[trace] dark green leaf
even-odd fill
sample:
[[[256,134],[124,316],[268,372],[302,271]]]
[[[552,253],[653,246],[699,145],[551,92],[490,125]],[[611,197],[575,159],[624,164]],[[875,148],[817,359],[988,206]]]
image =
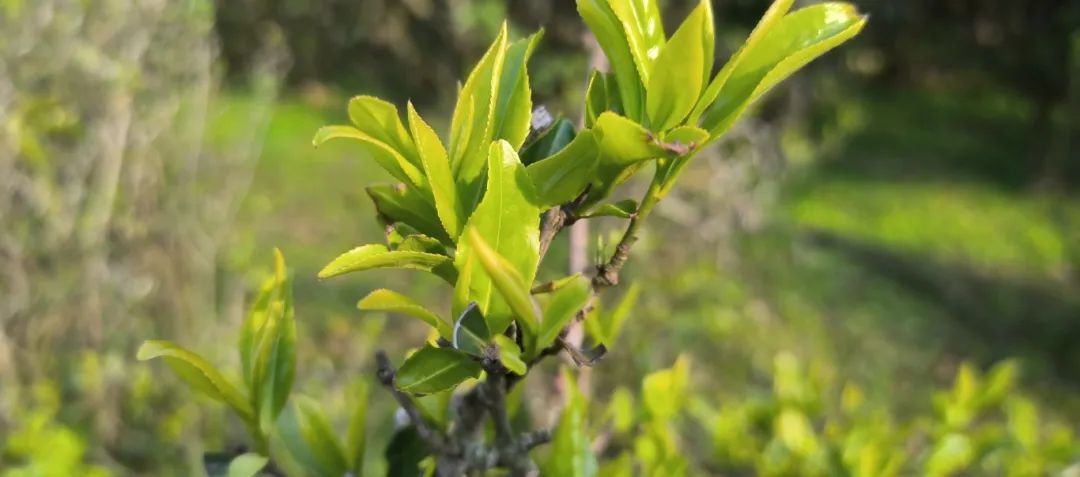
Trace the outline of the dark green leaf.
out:
[[[442,226],[434,206],[429,202],[417,190],[398,185],[388,185],[384,184],[370,186],[365,189],[372,200],[383,224],[405,224],[426,235],[436,238],[445,243],[449,244],[453,243]]]
[[[643,120],[644,98],[644,88],[623,29],[619,19],[611,8],[607,0],[577,0],[577,9],[582,18],[593,33],[612,66],[625,115],[634,120]]]
[[[424,473],[421,467],[421,462],[425,460],[429,454],[425,445],[415,427],[409,426],[396,431],[388,444],[385,455],[388,467],[387,477],[423,477]]]
[[[674,34],[657,59],[655,66],[655,72],[647,84],[647,109],[652,129],[658,131],[665,131],[681,123],[697,102],[708,75],[711,71],[714,39],[711,8],[709,0],[702,0],[698,7],[692,12]]]
[[[372,158],[385,170],[397,179],[410,184],[420,190],[425,190],[428,182],[420,168],[408,161],[401,153],[385,143],[374,138],[351,126],[324,126],[317,131],[312,143],[317,147],[328,140],[340,138],[355,139]]]
[[[553,343],[561,331],[579,311],[583,309],[592,296],[591,286],[589,280],[578,275],[572,281],[560,288],[552,294],[543,311],[543,319],[540,324],[540,332],[536,349],[544,349]]]
[[[454,326],[452,343],[455,348],[475,356],[482,356],[491,339],[491,335],[484,317],[476,303],[471,303],[460,316]]]
[[[481,370],[480,365],[467,355],[453,349],[425,346],[408,357],[397,373],[396,385],[403,391],[415,394],[429,394],[451,389],[467,379],[477,377]]]
[[[539,258],[539,226],[541,209],[535,205],[537,201],[533,185],[524,166],[520,162],[510,145],[503,140],[491,144],[489,159],[489,170],[486,190],[483,199],[470,218],[465,230],[472,228],[481,236],[490,238],[489,246],[509,264],[508,266],[524,283],[529,284],[534,279]],[[497,293],[493,281],[488,275],[474,270],[470,277],[458,280],[456,295],[468,298],[464,303],[477,302],[486,319],[493,335],[504,331],[513,319],[514,314],[506,300]],[[457,268],[462,269],[467,259],[474,254],[471,240],[460,240],[455,258]],[[468,293],[460,291],[463,287],[467,287]]]
[[[522,164],[529,165],[546,158],[560,151],[572,141],[576,135],[576,131],[573,123],[564,118],[560,118],[539,137],[528,145],[527,145],[521,155]]]
[[[254,423],[254,411],[249,403],[237,388],[230,384],[216,368],[199,356],[174,344],[167,341],[150,340],[143,343],[137,353],[137,360],[144,361],[161,357],[172,370],[194,390],[198,391],[227,404],[237,412],[242,418],[250,423]]]
[[[380,268],[401,268],[428,271],[434,271],[441,266],[448,264],[451,260],[448,256],[422,252],[404,251],[389,251],[386,246],[379,244],[370,244],[357,247],[335,258],[319,272],[318,277],[324,279],[333,277],[352,272]]]
[[[411,102],[408,102],[408,116],[410,128],[414,137],[424,170],[429,181],[437,213],[440,220],[447,234],[452,240],[456,240],[460,232],[466,213],[466,207],[461,197],[457,194],[455,181],[451,169],[448,155],[436,132],[424,121],[416,111]]]
[[[543,209],[570,202],[579,196],[592,179],[599,160],[599,147],[593,131],[587,130],[577,135],[571,143],[556,154],[530,165],[526,169],[536,189],[537,205]]]
[[[512,311],[528,355],[532,355],[535,345],[538,329],[538,314],[530,294],[530,288],[512,264],[486,243],[476,228],[469,228],[466,232],[468,236],[468,242],[472,251],[496,290]],[[491,329],[495,333],[500,333],[504,327]],[[487,322],[492,323],[490,317]]]
[[[435,329],[445,338],[452,336],[452,329],[448,323],[436,314],[405,295],[386,289],[376,289],[357,303],[358,309],[365,311],[378,311],[399,313],[419,319]]]

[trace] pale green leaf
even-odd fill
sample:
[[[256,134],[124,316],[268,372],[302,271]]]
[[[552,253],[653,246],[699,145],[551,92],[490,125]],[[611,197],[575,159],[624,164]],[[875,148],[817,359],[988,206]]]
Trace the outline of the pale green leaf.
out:
[[[586,90],[585,99],[585,127],[592,128],[601,113],[609,110],[608,93],[606,86],[607,80],[604,73],[597,71],[593,71]]]
[[[551,345],[556,339],[563,328],[572,320],[574,316],[586,306],[592,296],[592,292],[589,280],[577,275],[573,280],[553,292],[543,311],[543,318],[540,324],[540,331],[537,345],[537,349],[541,350]]]
[[[348,113],[350,120],[356,128],[368,135],[386,144],[397,151],[414,166],[418,168],[422,167],[416,146],[411,139],[400,117],[396,106],[384,100],[375,97],[362,95],[351,98],[348,104]]]
[[[408,357],[404,363],[397,372],[396,385],[403,391],[415,394],[427,394],[440,392],[454,387],[467,379],[477,377],[481,370],[480,365],[470,357],[454,349],[425,346]]]
[[[269,460],[267,457],[254,453],[244,453],[232,459],[229,464],[227,471],[227,477],[256,477],[261,469],[265,467]]]
[[[522,376],[526,374],[527,370],[527,366],[521,357],[521,350],[516,343],[509,337],[500,334],[494,337],[494,341],[498,348],[499,359],[505,368],[515,374]]]
[[[339,476],[345,474],[349,468],[347,459],[343,448],[327,418],[317,403],[313,400],[304,396],[297,396],[295,400],[295,412],[298,428],[301,436],[321,470],[327,475]]]
[[[609,61],[615,77],[624,114],[631,119],[641,121],[644,116],[644,86],[636,66],[620,21],[606,0],[577,0],[577,10],[594,35]],[[609,87],[609,92],[614,90]]]
[[[275,293],[267,308],[266,320],[255,332],[251,350],[252,368],[251,389],[253,406],[259,418],[259,427],[264,434],[268,434],[285,405],[291,392],[296,370],[296,347],[297,333],[294,315],[291,279],[287,276],[283,256],[279,250],[275,249]]]
[[[600,342],[609,346],[613,345],[630,314],[635,309],[640,291],[640,284],[636,282],[630,285],[630,286],[620,302],[611,312],[605,315],[602,321],[603,337]]]
[[[655,72],[647,84],[647,110],[652,130],[665,131],[681,123],[691,111],[698,99],[712,66],[713,44],[712,13],[709,0],[702,0],[698,7],[688,16],[663,49],[656,61]]]
[[[604,112],[598,119],[594,129],[600,132],[599,140],[602,157],[602,162],[611,164],[628,165],[633,163],[661,157],[666,153],[657,143],[654,136],[649,131],[639,124],[627,118],[611,112]]]
[[[484,55],[469,75],[459,94],[451,124],[450,160],[461,193],[466,197],[466,203],[472,203],[471,199],[480,189],[488,146],[494,137],[496,107],[500,88],[499,82],[505,64],[508,41],[507,25],[504,23],[497,37]]]
[[[539,229],[541,209],[535,205],[537,201],[533,185],[524,166],[520,162],[509,144],[503,140],[491,144],[489,159],[489,170],[486,190],[482,200],[467,222],[465,229],[475,229],[476,233],[485,238],[488,246],[509,264],[508,269],[513,271],[526,287],[534,280],[539,257]],[[456,307],[472,302],[477,302],[487,321],[492,334],[502,333],[514,319],[514,313],[507,301],[497,291],[491,277],[482,270],[477,274],[475,269],[470,277],[459,277],[455,294],[465,300],[455,300]],[[467,259],[473,255],[474,248],[471,240],[461,240],[454,259],[458,269],[462,269]],[[462,287],[467,287],[468,293],[461,291]]]
[[[358,309],[365,311],[377,311],[398,313],[417,318],[437,330],[442,337],[449,338],[452,334],[452,328],[448,322],[407,296],[387,289],[376,289],[359,301],[357,305]]]
[[[401,268],[435,272],[451,263],[451,259],[444,255],[411,251],[389,251],[386,246],[379,244],[370,244],[357,247],[338,256],[322,269],[317,276],[321,279],[325,279],[353,272],[381,268]]]
[[[587,408],[584,396],[580,392],[572,375],[564,369],[562,373],[562,379],[566,385],[565,395],[567,400],[554,433],[549,456],[543,467],[543,475],[566,477],[593,477],[597,471],[597,461],[591,450],[586,417]]]
[[[586,214],[582,215],[583,218],[602,217],[606,216],[627,219],[632,218],[636,213],[638,205],[636,200],[631,199],[627,199],[613,203],[603,204],[597,207]]]
[[[526,170],[536,189],[537,204],[543,209],[570,202],[578,197],[592,180],[599,160],[599,147],[593,131],[587,130],[577,135],[571,143],[554,155],[528,166]]]
[[[811,61],[856,35],[865,24],[866,19],[847,3],[824,3],[801,9],[783,17],[750,48],[739,54],[738,61],[720,88],[716,98],[706,111],[700,124],[715,138],[730,128],[751,103],[778,83]]]
[[[654,372],[646,376],[642,383],[642,396],[646,408],[653,417],[659,419],[667,419],[672,417],[681,410],[686,401],[686,389],[689,378],[689,360],[684,356],[680,356],[672,368]]]
[[[492,140],[503,139],[510,143],[516,151],[520,148],[529,134],[532,109],[531,91],[528,74],[527,63],[537,45],[543,36],[543,29],[528,38],[511,43],[507,49],[504,65],[499,83],[492,136]]]
[[[622,25],[626,40],[642,83],[647,85],[654,65],[662,50],[666,39],[660,10],[655,0],[609,0],[610,6]]]
[[[244,419],[250,423],[254,423],[254,411],[249,403],[237,388],[227,381],[225,377],[212,365],[199,356],[168,341],[150,340],[144,342],[137,352],[137,360],[144,361],[161,357],[177,375],[194,390],[205,394],[228,405]]]
[[[363,476],[364,458],[367,441],[367,412],[369,405],[369,397],[367,384],[363,381],[358,381],[352,386],[348,401],[349,406],[352,410],[352,414],[349,420],[346,437],[346,455],[349,466],[354,476]]]
[[[466,230],[470,247],[496,290],[512,311],[528,355],[532,355],[535,348],[538,326],[538,314],[531,298],[529,286],[511,262],[505,259],[482,238],[477,229],[471,228]],[[492,333],[500,333],[502,328],[491,328]],[[493,321],[488,317],[489,324]]]
[[[436,210],[439,218],[448,236],[453,240],[457,239],[467,212],[465,203],[457,193],[454,179],[450,166],[448,154],[435,131],[425,122],[416,111],[411,102],[408,102],[408,115],[409,123],[423,167],[429,181],[434,200]]]
[[[385,170],[397,179],[410,184],[423,191],[427,188],[427,180],[420,168],[413,164],[392,147],[352,126],[324,126],[317,131],[312,143],[317,147],[328,140],[342,138],[356,140],[369,155]]]

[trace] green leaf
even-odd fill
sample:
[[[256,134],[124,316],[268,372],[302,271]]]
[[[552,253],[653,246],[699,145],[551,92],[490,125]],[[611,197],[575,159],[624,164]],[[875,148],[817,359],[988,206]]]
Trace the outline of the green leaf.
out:
[[[566,385],[566,393],[567,401],[556,428],[551,445],[551,451],[543,469],[543,475],[566,477],[593,477],[597,471],[597,461],[591,450],[586,419],[586,404],[585,399],[578,389],[573,376],[564,369],[561,376]]]
[[[459,94],[451,124],[450,157],[452,166],[460,191],[466,198],[466,203],[473,203],[471,199],[479,192],[487,149],[494,136],[496,107],[500,89],[499,81],[505,63],[508,40],[507,26],[504,22],[497,37],[484,55],[469,75]]]
[[[462,224],[467,213],[465,204],[457,193],[454,179],[450,166],[448,154],[435,131],[425,122],[416,111],[413,105],[410,101],[407,108],[410,128],[415,139],[421,160],[423,168],[430,184],[438,217],[451,240],[456,240],[460,232]]]
[[[348,471],[348,462],[341,444],[328,420],[316,402],[309,398],[302,396],[297,396],[294,406],[296,421],[300,435],[319,467],[323,475],[340,476]]]
[[[593,131],[587,130],[577,135],[571,143],[556,154],[530,165],[526,169],[530,178],[536,189],[537,204],[543,209],[570,202],[579,196],[592,179],[599,160],[599,147]]]
[[[390,146],[397,151],[416,168],[422,168],[417,148],[412,141],[401,120],[396,106],[379,98],[368,96],[357,96],[350,99],[348,106],[348,114],[352,123],[356,128],[375,139]]]
[[[627,199],[613,203],[604,204],[581,216],[584,218],[589,218],[607,216],[628,219],[633,217],[637,210],[638,205],[636,200],[631,199]]]
[[[429,394],[451,389],[467,379],[477,377],[481,370],[480,365],[470,357],[454,349],[425,346],[408,357],[397,373],[396,384],[403,391],[415,394]]]
[[[536,340],[538,329],[538,314],[531,298],[529,286],[517,271],[512,264],[486,243],[476,228],[471,228],[466,230],[470,246],[494,287],[513,312],[514,318],[522,335],[527,355],[532,356],[535,349]],[[499,333],[506,327],[493,328],[489,327],[493,333]],[[492,320],[488,318],[489,326]]]
[[[387,477],[423,477],[424,473],[421,468],[421,464],[429,455],[427,448],[414,426],[410,425],[395,432],[386,448],[385,456],[387,463]]]
[[[452,336],[452,345],[457,349],[474,356],[483,356],[485,348],[489,346],[491,335],[484,317],[476,303],[472,303],[468,306],[455,323]]]
[[[590,283],[588,279],[577,275],[572,281],[552,293],[551,297],[543,311],[543,319],[540,324],[540,332],[536,349],[543,349],[551,345],[556,339],[561,331],[579,311],[585,307],[592,295]]]
[[[500,361],[506,369],[520,376],[524,376],[527,371],[527,365],[521,358],[521,350],[516,343],[509,337],[500,334],[494,337],[495,344],[497,345]]]
[[[679,356],[672,368],[654,372],[646,376],[642,384],[642,393],[645,406],[651,416],[657,419],[669,419],[679,412],[686,401],[686,389],[689,377],[689,360],[684,356]]]
[[[530,291],[533,295],[551,293],[561,289],[566,286],[575,283],[581,276],[581,274],[574,274],[569,276],[564,277],[536,286]]]
[[[250,423],[254,423],[254,411],[249,403],[237,388],[230,384],[216,368],[199,356],[168,341],[150,340],[144,342],[137,352],[137,360],[144,361],[161,357],[171,369],[191,388],[229,405],[241,418]]]
[[[408,160],[397,150],[383,142],[378,140],[351,126],[333,125],[335,126],[324,126],[317,131],[313,140],[313,145],[317,147],[329,140],[341,138],[356,139],[366,152],[385,170],[397,179],[410,184],[418,189],[423,190],[427,188],[427,181],[422,171]]]
[[[346,437],[346,445],[348,464],[354,476],[364,476],[364,457],[367,440],[367,412],[369,404],[369,397],[367,385],[364,381],[358,381],[352,386],[348,401],[353,413],[349,420]]]
[[[593,338],[605,345],[611,346],[617,338],[620,333],[625,321],[629,316],[631,311],[635,308],[640,291],[640,287],[638,283],[632,283],[621,301],[610,313],[602,314],[598,314],[594,317],[598,322],[595,328],[598,334]]]
[[[291,281],[286,273],[284,258],[280,251],[275,248],[275,262],[274,293],[273,300],[269,302],[265,321],[255,332],[251,350],[252,374],[250,385],[252,402],[259,419],[259,427],[264,436],[270,433],[274,423],[287,402],[295,378],[296,362],[296,327],[294,315]]]
[[[643,84],[649,84],[650,73],[664,46],[665,40],[664,28],[659,8],[655,0],[609,0],[610,6],[622,25],[629,49],[640,77]]]
[[[491,144],[489,159],[489,168],[486,191],[481,202],[467,222],[465,230],[475,229],[476,233],[490,240],[488,244],[492,250],[505,259],[508,269],[513,271],[523,283],[529,284],[534,279],[539,259],[539,229],[541,209],[535,205],[537,201],[534,189],[527,172],[508,143],[503,140]],[[494,334],[502,333],[514,318],[509,302],[497,293],[491,277],[474,270],[470,277],[459,277],[455,294],[466,299],[464,303],[477,302],[488,323],[490,331]],[[473,255],[474,248],[471,240],[460,240],[455,258],[457,268],[462,269],[467,259]],[[467,286],[467,293],[460,290]]]
[[[357,307],[363,311],[377,311],[398,313],[417,318],[437,330],[442,337],[447,338],[452,337],[452,328],[445,320],[412,299],[402,294],[386,289],[376,289],[358,302]]]
[[[393,250],[402,251],[421,252],[442,255],[448,255],[447,248],[440,242],[436,239],[422,234],[410,234],[401,239]]]
[[[531,91],[527,68],[527,63],[537,45],[543,36],[543,29],[527,38],[511,43],[506,52],[505,63],[499,80],[492,139],[503,139],[510,143],[516,151],[520,148],[529,134],[532,108]]]
[[[317,276],[321,279],[325,279],[352,272],[381,268],[400,268],[436,272],[442,267],[450,263],[450,258],[444,255],[410,251],[389,251],[386,246],[379,244],[370,244],[357,247],[337,257],[322,269]],[[446,277],[443,273],[443,278],[454,284],[456,276]]]
[[[258,475],[259,471],[265,467],[269,460],[267,457],[253,453],[245,453],[236,457],[228,464],[227,477],[254,477]]]
[[[585,127],[592,128],[600,114],[609,110],[608,92],[606,87],[607,81],[606,74],[599,71],[594,70],[591,76],[586,90],[585,99]]]
[[[615,76],[623,110],[627,117],[639,121],[643,119],[644,94],[643,85],[621,23],[609,4],[609,0],[577,0],[577,10],[594,35],[609,61]],[[609,87],[607,91],[614,91]]]
[[[366,191],[371,198],[382,223],[389,225],[401,223],[409,226],[424,234],[438,239],[444,243],[451,244],[453,243],[443,228],[436,210],[419,191],[399,185],[391,185],[383,184],[366,187]]]
[[[665,131],[681,123],[691,111],[697,102],[712,67],[714,34],[712,13],[709,0],[702,0],[700,4],[686,19],[663,49],[656,61],[655,72],[647,84],[647,108],[652,130]]]
[[[695,124],[708,107],[712,105],[724,85],[747,52],[753,50],[759,42],[791,8],[794,0],[774,0],[743,44],[722,68],[709,84],[688,119],[688,123]]]
[[[824,3],[801,9],[782,18],[753,45],[734,59],[738,61],[722,84],[715,100],[704,114],[701,124],[715,138],[730,128],[750,104],[778,83],[811,61],[853,37],[861,31],[866,21],[865,17],[859,14],[852,5],[841,3]]]
[[[541,135],[527,146],[521,154],[521,162],[526,165],[530,165],[536,162],[551,156],[560,151],[569,144],[576,137],[576,130],[572,122],[564,118],[560,118]]]
[[[258,331],[262,328],[269,318],[271,301],[275,300],[279,289],[279,280],[276,274],[268,278],[260,288],[260,292],[256,297],[241,328],[238,346],[241,361],[244,384],[251,390],[254,386],[254,375],[255,347]]]
[[[658,146],[653,135],[646,129],[639,124],[625,117],[609,112],[605,112],[600,116],[594,129],[600,132],[599,139],[603,162],[608,164],[627,165],[642,161],[659,158],[665,154],[664,150]]]

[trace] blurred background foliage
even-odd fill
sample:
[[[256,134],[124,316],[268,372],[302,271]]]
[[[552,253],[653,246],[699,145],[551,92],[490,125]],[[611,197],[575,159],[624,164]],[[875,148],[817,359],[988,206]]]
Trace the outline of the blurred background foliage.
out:
[[[1080,2],[1066,0],[855,0],[872,21],[859,38],[788,82],[709,154],[702,155],[651,223],[624,276],[640,285],[640,295],[612,352],[583,382],[604,473],[632,464],[643,475],[734,475],[1078,475],[1080,398],[1080,38]],[[426,117],[446,119],[460,80],[507,17],[518,36],[544,26],[547,34],[530,67],[536,100],[554,114],[577,118],[593,51],[572,3],[495,0],[0,0],[0,414],[0,476],[193,475],[204,452],[230,451],[243,443],[241,425],[133,359],[137,342],[159,336],[190,344],[213,361],[237,366],[230,339],[276,245],[294,266],[300,347],[298,390],[317,397],[341,426],[349,381],[371,378],[375,345],[401,349],[422,339],[422,331],[405,321],[358,316],[354,298],[387,285],[442,305],[449,301],[426,278],[390,272],[319,284],[314,272],[337,252],[378,235],[362,185],[388,179],[345,143],[311,149],[310,136],[322,124],[343,121],[345,99],[362,93],[415,102]],[[764,0],[714,0],[721,61],[741,42],[767,5]],[[380,452],[394,424],[392,400],[376,391],[372,406],[372,453]],[[524,396],[536,419],[548,419],[543,382],[533,382]],[[662,379],[661,395],[687,395],[675,410],[656,409],[649,387]],[[612,245],[602,220],[591,229],[593,252]],[[664,18],[680,21],[691,2],[668,0]],[[690,363],[656,379],[644,377],[679,357]],[[566,243],[553,247],[551,263],[565,262]],[[373,475],[381,471],[380,459],[367,459]]]

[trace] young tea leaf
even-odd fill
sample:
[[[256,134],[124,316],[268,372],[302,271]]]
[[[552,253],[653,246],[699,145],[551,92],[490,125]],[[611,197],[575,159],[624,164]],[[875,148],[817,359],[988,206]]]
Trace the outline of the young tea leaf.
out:
[[[577,8],[580,15],[594,35],[611,64],[624,112],[631,120],[643,120],[644,98],[643,83],[637,69],[631,50],[621,23],[607,0],[577,0]],[[609,88],[609,92],[614,90]]]
[[[485,348],[489,345],[491,335],[484,317],[476,303],[471,303],[461,315],[454,325],[452,343],[455,348],[473,356],[483,356]]]
[[[522,146],[530,130],[532,107],[532,94],[528,76],[527,63],[537,45],[543,36],[543,29],[528,38],[511,43],[506,52],[505,62],[499,82],[497,100],[495,109],[492,139],[505,139],[516,150]]]
[[[528,166],[526,170],[536,189],[537,205],[543,209],[570,202],[579,196],[592,179],[599,160],[599,147],[593,130],[586,130],[577,135],[571,143],[556,154]]]
[[[383,142],[378,140],[351,126],[324,126],[317,131],[313,140],[313,145],[317,147],[330,139],[344,138],[357,140],[363,148],[383,169],[396,178],[420,190],[426,190],[428,186],[426,178],[420,168],[409,161],[397,150]]]
[[[662,50],[666,39],[660,10],[655,0],[609,0],[610,6],[622,25],[625,36],[636,67],[643,84],[648,84],[653,67]]]
[[[357,303],[358,309],[365,311],[378,311],[399,313],[416,318],[434,328],[445,338],[452,336],[452,328],[448,322],[407,296],[387,289],[376,289]]]
[[[385,225],[404,224],[423,234],[433,237],[446,244],[453,244],[441,223],[437,212],[433,205],[417,190],[399,185],[383,185],[372,185],[366,188],[367,194],[371,197],[381,223]]]
[[[254,411],[249,403],[237,388],[230,384],[220,372],[212,365],[199,356],[168,341],[150,340],[143,343],[137,353],[137,360],[144,361],[161,357],[177,375],[194,390],[201,392],[228,405],[242,418],[250,423],[254,423]]]
[[[551,156],[560,151],[569,144],[576,137],[576,130],[572,122],[564,118],[560,118],[540,136],[525,147],[520,158],[522,163],[527,166]]]
[[[543,312],[543,319],[540,324],[540,332],[536,349],[541,350],[551,345],[559,335],[562,330],[578,312],[582,310],[591,298],[592,293],[589,280],[578,275],[576,278],[553,293]]]
[[[538,315],[530,295],[530,288],[511,263],[504,258],[483,240],[477,229],[471,228],[467,230],[469,245],[494,287],[505,302],[513,312],[519,330],[522,334],[522,340],[525,346],[527,355],[531,356],[534,351],[538,328]],[[493,328],[493,333],[500,328]]]
[[[358,381],[352,388],[348,400],[349,406],[352,410],[352,414],[349,420],[346,437],[346,456],[353,476],[364,476],[364,457],[367,441],[366,437],[367,413],[369,402],[368,388],[364,381]]]
[[[295,401],[294,410],[299,433],[323,475],[336,476],[344,475],[348,468],[348,462],[341,444],[327,418],[316,401],[299,395]]]
[[[356,128],[375,139],[384,143],[397,151],[416,168],[422,168],[416,145],[415,146],[401,120],[396,106],[379,98],[364,95],[351,98],[348,104],[348,114],[351,121]]]
[[[526,374],[527,370],[527,365],[521,358],[521,350],[516,343],[510,338],[504,335],[496,335],[494,340],[498,348],[498,352],[500,361],[506,369],[518,375],[522,376]]]
[[[397,372],[396,386],[403,391],[415,394],[429,394],[451,389],[467,379],[477,377],[481,370],[480,365],[470,357],[454,349],[425,346],[407,358],[405,362]]]
[[[229,463],[227,471],[227,477],[256,477],[260,471],[265,467],[269,460],[267,457],[253,453],[245,453],[236,457]]]
[[[430,184],[438,216],[448,236],[454,241],[458,237],[464,218],[467,213],[465,203],[457,193],[454,179],[450,166],[449,157],[438,136],[435,132],[420,116],[416,111],[411,102],[408,102],[408,116],[410,128],[415,139],[417,149],[421,159],[422,165]]]
[[[686,117],[697,102],[708,75],[711,71],[713,56],[713,40],[712,13],[709,0],[702,0],[698,7],[690,14],[674,34],[657,59],[655,66],[655,73],[647,84],[647,109],[652,129],[656,131],[665,131],[681,123]]]
[[[450,263],[451,259],[447,256],[422,252],[404,251],[390,251],[382,244],[370,244],[357,247],[339,256],[333,260],[320,271],[318,275],[321,280],[352,272],[380,268],[401,268],[437,272],[441,267]],[[456,280],[456,276],[442,276],[452,284]]]
[[[587,407],[584,396],[580,392],[573,377],[568,371],[563,370],[561,374],[566,387],[565,395],[567,400],[556,428],[551,445],[551,452],[543,468],[543,475],[566,477],[590,477],[595,475],[597,470],[596,458],[591,451],[586,418]]]

